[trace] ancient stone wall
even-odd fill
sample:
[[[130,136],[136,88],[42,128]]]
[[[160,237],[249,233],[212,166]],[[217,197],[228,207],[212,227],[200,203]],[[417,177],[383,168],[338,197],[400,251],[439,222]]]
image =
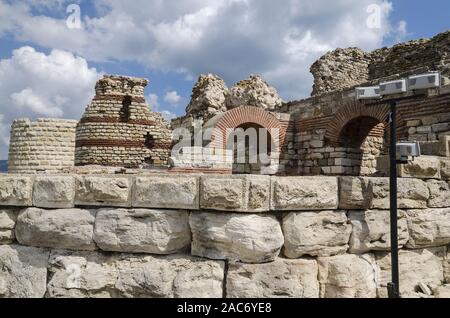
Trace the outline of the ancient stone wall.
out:
[[[358,48],[352,48],[340,49],[340,48],[324,55],[311,66],[310,70],[314,77],[314,82],[312,96],[328,92],[345,89],[368,81],[369,79],[369,65],[371,61],[371,55]]]
[[[351,89],[323,94],[299,101],[286,103],[276,111],[290,113],[295,124],[295,136],[294,147],[296,154],[289,165],[298,166],[297,173],[303,175],[331,174],[338,175],[372,175],[383,170],[378,164],[377,160],[380,156],[388,154],[387,144],[388,138],[388,116],[389,106],[384,103],[377,103],[373,101],[355,101]],[[424,155],[440,156],[446,157],[450,156],[448,140],[450,133],[450,119],[449,115],[450,95],[450,85],[445,85],[438,91],[431,89],[423,94],[411,95],[409,100],[399,102],[397,108],[397,132],[399,140],[420,141]]]
[[[389,205],[389,182],[387,178],[338,177],[286,177],[156,174],[129,176],[125,175],[38,175],[0,175],[0,265],[0,297],[203,297],[207,298],[234,297],[288,297],[307,298],[330,297],[386,297],[386,284],[390,280]],[[399,228],[401,293],[403,297],[449,297],[450,191],[448,180],[401,178],[399,182]]]
[[[75,150],[75,132],[77,121],[72,120],[52,119],[38,119],[35,123],[28,119],[18,119],[13,122],[11,128],[9,151],[8,170],[13,173],[22,172],[53,171],[59,171],[74,166]]]
[[[428,71],[440,71],[445,76],[450,76],[450,30],[439,34],[430,39],[421,39],[398,44],[392,47],[379,49],[369,53],[364,52],[357,48],[337,49],[324,55],[312,65],[311,69],[314,79],[313,96],[349,88],[359,85],[367,84],[392,77],[398,77],[427,72]]]
[[[167,165],[171,144],[171,132],[168,124],[159,113],[151,112],[149,107],[144,98],[144,89],[149,82],[145,79],[116,76],[106,76],[96,84],[96,94],[93,100],[86,110],[77,127],[76,138],[76,148],[75,165],[91,165],[118,166],[131,168],[140,167],[146,164],[154,166],[163,166]]]

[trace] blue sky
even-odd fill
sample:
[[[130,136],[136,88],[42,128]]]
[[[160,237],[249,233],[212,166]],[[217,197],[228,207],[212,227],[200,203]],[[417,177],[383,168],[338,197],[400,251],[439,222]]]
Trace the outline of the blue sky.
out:
[[[312,78],[309,72],[310,65],[326,51],[339,47],[357,46],[369,50],[392,45],[400,41],[432,36],[449,28],[450,0],[411,1],[401,0],[315,0],[214,0],[137,0],[133,1],[113,0],[40,0],[0,0],[0,159],[6,159],[9,127],[15,117],[58,117],[78,119],[92,96],[95,81],[104,73],[146,77],[151,81],[146,93],[147,100],[153,109],[164,113],[167,118],[182,115],[189,101],[192,87],[200,74],[211,72],[220,75],[229,86],[251,74],[259,74],[276,88],[284,101],[307,97],[311,91]],[[69,15],[66,11],[69,4],[78,4],[81,11],[81,28],[70,29],[65,22]],[[379,11],[379,26],[370,26],[367,21],[373,11],[367,9],[374,5]]]

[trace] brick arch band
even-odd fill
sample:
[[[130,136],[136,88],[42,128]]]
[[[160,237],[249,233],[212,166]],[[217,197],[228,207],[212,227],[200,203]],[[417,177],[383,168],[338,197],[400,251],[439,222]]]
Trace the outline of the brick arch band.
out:
[[[383,132],[385,130],[389,112],[389,108],[385,105],[382,104],[369,106],[357,101],[347,103],[342,107],[341,107],[330,121],[325,137],[328,139],[330,145],[336,146],[340,144],[340,139],[341,133],[345,126],[351,121],[360,117],[369,117],[378,120],[381,125],[377,125],[377,133]]]
[[[229,129],[233,130],[244,124],[251,123],[259,125],[268,130],[269,134],[271,133],[271,129],[278,129],[279,133],[279,140],[275,140],[275,144],[278,151],[279,151],[284,143],[286,134],[286,125],[284,125],[271,113],[260,108],[252,106],[241,106],[226,112],[218,121],[215,126],[212,136],[212,146],[215,148],[226,149],[227,143],[231,133]]]

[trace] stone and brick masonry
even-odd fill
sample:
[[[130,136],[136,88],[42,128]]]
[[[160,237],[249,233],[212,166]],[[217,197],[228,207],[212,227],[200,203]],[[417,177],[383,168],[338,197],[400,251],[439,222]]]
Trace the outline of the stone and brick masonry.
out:
[[[145,164],[160,166],[167,165],[171,144],[171,131],[160,113],[150,111],[149,107],[144,98],[144,89],[148,84],[148,80],[144,79],[118,76],[106,76],[96,84],[96,94],[93,100],[86,110],[77,127],[76,136],[75,165],[94,165],[117,166],[132,168],[141,167]]]

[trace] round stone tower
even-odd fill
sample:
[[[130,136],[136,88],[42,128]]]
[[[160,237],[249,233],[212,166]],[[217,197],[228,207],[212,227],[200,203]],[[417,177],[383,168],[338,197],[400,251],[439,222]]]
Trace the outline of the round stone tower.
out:
[[[35,123],[28,119],[17,119],[12,124],[11,128],[9,152],[8,171],[12,173],[57,172],[74,166],[75,138],[75,132],[77,121],[73,120],[55,119],[38,119]]]
[[[120,76],[105,76],[96,83],[96,95],[85,111],[76,129],[76,140],[75,165],[80,166],[91,165],[114,166],[133,168],[141,167],[146,164],[157,166],[163,166],[167,165],[171,144],[171,131],[168,124],[159,113],[152,112],[145,100],[144,91],[149,82],[145,79]]]

